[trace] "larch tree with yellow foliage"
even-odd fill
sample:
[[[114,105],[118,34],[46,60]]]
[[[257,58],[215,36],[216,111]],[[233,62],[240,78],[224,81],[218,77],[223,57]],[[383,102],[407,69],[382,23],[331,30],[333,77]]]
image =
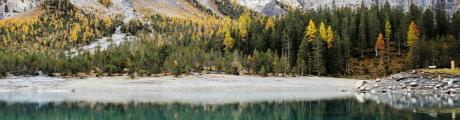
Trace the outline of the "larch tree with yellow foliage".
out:
[[[415,56],[417,44],[419,40],[419,34],[420,36],[419,29],[417,27],[416,23],[412,21],[409,26],[409,29],[407,33],[407,44],[410,48],[409,52],[407,56],[407,60],[413,67],[414,65],[414,59],[416,58]]]
[[[313,41],[315,38],[317,33],[317,29],[315,24],[313,20],[311,20],[310,19],[309,24],[306,29],[306,36],[305,36],[307,40],[309,43],[313,42]]]
[[[385,73],[385,64],[383,58],[384,60],[385,45],[385,41],[383,36],[382,33],[379,33],[379,35],[377,39],[375,48],[377,49],[376,54],[376,56],[380,56],[379,59],[379,64],[377,69],[377,73],[380,75],[384,75]]]
[[[378,39],[377,39],[375,47],[376,49],[376,56],[383,56],[383,52],[385,51],[385,41],[383,36],[382,33],[379,33]]]
[[[79,25],[78,23],[74,25],[71,31],[71,42],[76,42],[78,39],[79,34],[81,30],[80,23]]]
[[[107,7],[110,7],[112,4],[112,0],[100,0],[99,2]]]
[[[228,24],[225,24],[221,31],[221,32],[224,36],[224,40],[223,43],[225,52],[229,53],[233,47],[234,45],[234,41],[231,35],[230,29]]]
[[[327,29],[324,23],[322,22],[321,21],[319,30],[320,36],[320,38],[325,41],[327,41],[328,37]]]
[[[333,47],[334,37],[334,32],[332,31],[332,27],[329,25],[327,29],[327,46],[328,48],[332,48]]]
[[[265,30],[273,29],[271,30],[273,30],[275,26],[274,18],[273,17],[269,17],[269,19],[268,19],[266,24],[265,25]]]
[[[112,20],[109,16],[105,16],[103,19],[103,23],[105,28],[108,29],[110,29],[113,25],[113,21]]]
[[[248,36],[248,32],[250,28],[251,21],[251,17],[249,12],[245,12],[240,16],[238,24],[239,35],[242,39],[246,39]]]
[[[413,47],[414,44],[418,42],[420,34],[419,29],[417,27],[416,23],[412,21],[410,24],[409,29],[407,33],[407,44],[409,47]]]
[[[392,26],[389,20],[387,19],[386,23],[385,24],[385,39],[386,43],[387,59],[387,63],[389,63],[390,59],[390,44],[392,33]]]

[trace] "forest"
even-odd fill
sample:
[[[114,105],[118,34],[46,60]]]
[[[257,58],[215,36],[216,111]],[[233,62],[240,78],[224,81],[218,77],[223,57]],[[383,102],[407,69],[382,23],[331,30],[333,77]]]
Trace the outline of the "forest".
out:
[[[213,14],[207,19],[196,19],[174,18],[161,15],[155,15],[123,23],[120,16],[111,16],[99,17],[95,15],[84,13],[73,7],[68,0],[57,1],[47,0],[41,8],[43,13],[38,16],[27,18],[11,18],[0,20],[0,76],[15,75],[34,75],[41,72],[51,76],[75,76],[81,73],[108,76],[127,74],[131,75],[148,76],[165,73],[178,76],[195,72],[204,73],[221,73],[242,75],[249,74],[268,76],[286,76],[307,75],[342,77],[350,77],[363,76],[369,78],[374,78],[412,69],[425,68],[431,65],[435,65],[439,67],[448,67],[451,61],[460,62],[460,12],[448,13],[440,6],[424,10],[413,4],[406,12],[402,7],[392,6],[387,3],[383,5],[376,3],[369,7],[363,6],[356,8],[343,7],[339,8],[321,8],[314,10],[304,10],[290,9],[285,15],[277,16],[265,16],[237,5],[227,0],[216,2],[220,10],[225,16],[220,18]],[[99,50],[93,53],[82,51],[83,53],[76,56],[65,55],[68,49],[85,45],[102,36],[110,36],[117,26],[122,26],[124,32],[137,38],[136,41],[127,42],[119,46],[113,46],[106,50]],[[212,12],[203,8],[202,11]]]

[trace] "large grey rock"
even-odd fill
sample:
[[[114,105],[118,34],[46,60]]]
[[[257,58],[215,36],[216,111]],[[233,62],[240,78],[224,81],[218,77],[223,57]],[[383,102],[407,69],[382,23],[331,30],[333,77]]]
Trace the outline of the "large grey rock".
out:
[[[38,6],[40,2],[40,0],[0,0],[0,19],[6,17],[13,16],[18,13],[22,13],[30,10]]]

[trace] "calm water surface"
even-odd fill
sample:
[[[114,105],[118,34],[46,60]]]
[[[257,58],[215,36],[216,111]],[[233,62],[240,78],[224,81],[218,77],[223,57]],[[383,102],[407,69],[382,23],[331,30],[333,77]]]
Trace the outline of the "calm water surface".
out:
[[[455,120],[460,114],[454,112],[459,109],[439,107],[435,110],[429,109],[422,109],[396,108],[384,103],[367,100],[357,100],[356,97],[345,97],[347,98],[307,101],[270,101],[246,103],[205,104],[169,103],[138,103],[134,102],[121,104],[117,103],[71,102],[47,103],[0,102],[0,119],[5,120]]]

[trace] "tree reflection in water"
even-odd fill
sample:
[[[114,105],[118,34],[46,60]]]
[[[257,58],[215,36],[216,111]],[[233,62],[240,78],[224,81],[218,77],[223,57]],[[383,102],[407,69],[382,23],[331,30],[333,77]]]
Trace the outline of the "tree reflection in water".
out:
[[[138,103],[134,102],[128,103],[99,103],[77,102],[45,103],[47,104],[31,103],[12,103],[0,102],[0,119],[11,120],[15,120],[19,119],[24,120],[30,119],[37,120],[58,120],[73,119],[90,120],[95,119],[99,120],[103,119],[112,120],[126,120],[130,119],[141,120],[145,119],[152,120],[166,120],[170,119],[189,120],[284,120],[420,120],[445,119],[450,120],[455,116],[459,115],[455,113],[439,113],[436,115],[425,113],[414,112],[413,110],[400,109],[396,109],[387,105],[378,103],[371,101],[358,102],[355,98],[342,98],[342,99],[307,101],[260,102],[248,103],[210,104],[197,104],[175,103]]]

